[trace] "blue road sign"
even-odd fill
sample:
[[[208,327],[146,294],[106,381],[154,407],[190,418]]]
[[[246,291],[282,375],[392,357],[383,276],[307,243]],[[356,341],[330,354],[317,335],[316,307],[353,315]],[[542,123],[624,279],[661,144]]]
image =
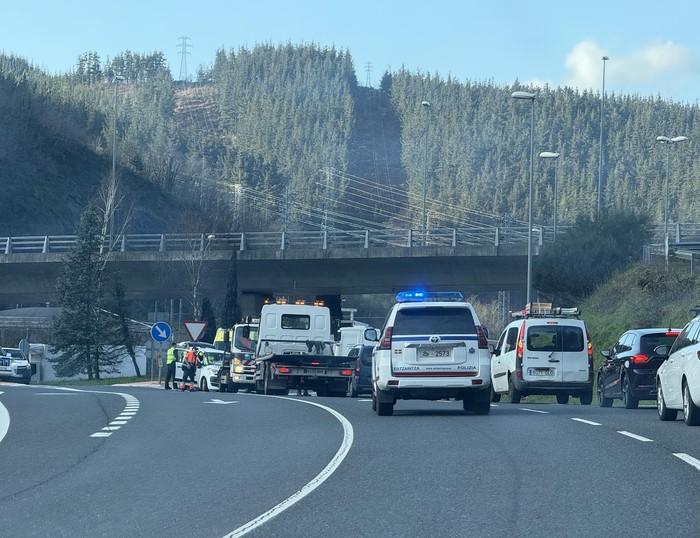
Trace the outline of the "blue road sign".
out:
[[[159,342],[163,342],[169,339],[172,333],[171,328],[167,323],[163,322],[156,322],[151,328],[151,336],[154,341]]]

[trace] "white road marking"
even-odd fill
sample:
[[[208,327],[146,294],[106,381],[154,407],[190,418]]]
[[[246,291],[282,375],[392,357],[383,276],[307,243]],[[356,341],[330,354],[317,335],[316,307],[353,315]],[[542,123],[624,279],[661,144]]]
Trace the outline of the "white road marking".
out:
[[[618,431],[619,434],[644,442],[653,442],[653,440],[625,431]]]
[[[520,408],[521,411],[544,414],[548,414],[551,412],[540,410],[538,410],[526,408]]]
[[[700,470],[700,460],[697,459],[684,453],[674,453],[673,455],[685,462],[689,464],[699,470]]]
[[[7,433],[9,429],[10,422],[10,418],[9,413],[0,401],[0,443]]]
[[[571,420],[572,420],[586,424],[595,426],[599,426],[602,424],[600,423],[578,418],[571,418]]]
[[[205,402],[203,403],[219,404],[223,404],[223,405],[235,403],[240,403],[237,401],[225,401],[218,399],[213,399],[210,401]]]
[[[268,398],[272,397],[289,400],[319,407],[333,415],[342,425],[344,434],[341,446],[326,467],[315,477],[297,492],[258,517],[241,526],[225,536],[224,538],[236,538],[244,535],[270,520],[292,506],[315,490],[335,472],[347,455],[353,443],[354,433],[352,425],[343,415],[328,407],[311,401],[279,396],[264,396]]]

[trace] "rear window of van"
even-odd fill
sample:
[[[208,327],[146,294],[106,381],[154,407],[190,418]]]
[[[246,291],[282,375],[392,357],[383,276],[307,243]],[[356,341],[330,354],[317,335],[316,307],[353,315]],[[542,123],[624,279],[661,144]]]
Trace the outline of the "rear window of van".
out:
[[[476,334],[476,326],[471,311],[467,308],[445,307],[426,307],[424,308],[404,308],[397,311],[393,329],[393,335],[438,334]]]
[[[584,337],[582,328],[578,326],[554,325],[533,325],[528,328],[526,339],[526,348],[531,351],[545,351],[576,352],[583,351],[585,347]]]

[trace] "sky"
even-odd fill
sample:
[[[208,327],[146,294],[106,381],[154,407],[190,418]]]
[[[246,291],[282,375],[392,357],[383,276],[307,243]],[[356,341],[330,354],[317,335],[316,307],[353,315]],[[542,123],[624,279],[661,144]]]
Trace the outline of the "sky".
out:
[[[468,82],[488,82],[507,86],[515,82],[567,86],[600,92],[604,81],[606,94],[648,96],[695,104],[700,96],[700,3],[695,0],[674,3],[645,0],[530,1],[518,0],[344,0],[261,0],[255,1],[223,0],[0,0],[0,51],[19,56],[51,74],[71,71],[80,54],[94,50],[104,60],[127,50],[140,53],[159,51],[165,55],[174,78],[179,79],[182,71],[193,78],[198,66],[212,66],[217,50],[251,49],[257,44],[314,44],[350,52],[360,85],[378,86],[384,72],[403,69]]]

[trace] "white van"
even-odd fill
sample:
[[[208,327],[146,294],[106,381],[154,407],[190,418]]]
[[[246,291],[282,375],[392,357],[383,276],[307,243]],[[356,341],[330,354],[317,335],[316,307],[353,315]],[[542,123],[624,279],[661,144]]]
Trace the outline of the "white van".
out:
[[[579,319],[577,309],[552,308],[551,303],[533,303],[524,310],[513,315],[516,319],[505,328],[492,352],[491,369],[491,401],[495,402],[500,400],[501,395],[507,394],[509,403],[519,403],[521,398],[528,395],[555,395],[559,404],[567,404],[570,396],[579,397],[581,404],[591,405],[593,394],[593,366],[592,347],[588,330],[583,320]]]

